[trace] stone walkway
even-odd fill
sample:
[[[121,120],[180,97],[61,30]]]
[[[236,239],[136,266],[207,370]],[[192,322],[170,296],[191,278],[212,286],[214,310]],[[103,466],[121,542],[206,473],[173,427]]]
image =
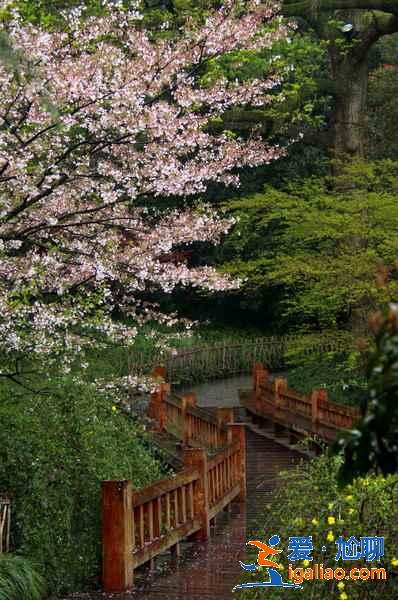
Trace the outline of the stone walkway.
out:
[[[231,407],[240,406],[238,390],[251,388],[252,384],[252,377],[248,375],[240,375],[220,380],[213,380],[205,383],[194,385],[187,385],[176,388],[176,393],[181,394],[191,392],[196,392],[198,399],[198,405],[204,407]]]

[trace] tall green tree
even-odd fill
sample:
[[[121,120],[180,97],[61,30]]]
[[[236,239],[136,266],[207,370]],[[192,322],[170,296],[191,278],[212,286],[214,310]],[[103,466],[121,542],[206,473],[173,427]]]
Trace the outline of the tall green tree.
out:
[[[364,129],[367,97],[369,52],[383,36],[398,32],[398,0],[283,0],[282,9],[284,15],[288,17],[297,17],[313,29],[321,40],[327,44],[330,66],[330,79],[324,85],[334,98],[334,107],[329,144],[337,156],[345,155],[356,156],[364,154],[365,127]]]
[[[280,328],[315,329],[346,327],[358,331],[366,330],[368,313],[381,302],[388,299],[388,289],[378,287],[375,276],[382,263],[392,270],[398,255],[398,211],[396,199],[398,188],[398,163],[390,161],[367,163],[361,161],[346,164],[339,177],[310,178],[304,181],[291,183],[282,190],[266,186],[263,192],[227,203],[224,209],[238,220],[234,232],[226,239],[218,257],[223,269],[243,279],[240,296],[247,307],[278,320]]]

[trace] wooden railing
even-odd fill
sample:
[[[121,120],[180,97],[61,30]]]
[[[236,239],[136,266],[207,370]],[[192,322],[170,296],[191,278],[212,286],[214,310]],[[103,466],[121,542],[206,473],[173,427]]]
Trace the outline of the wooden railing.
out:
[[[242,391],[241,396],[241,401],[248,411],[262,417],[269,418],[282,425],[309,435],[315,434],[328,442],[334,439],[338,430],[352,428],[360,413],[359,409],[352,407],[340,405],[329,401],[326,389],[313,390],[310,395],[305,395],[289,388],[286,379],[278,377],[271,380],[269,372],[261,363],[256,363],[253,372],[253,390],[249,393]]]
[[[10,536],[11,514],[11,501],[9,497],[0,495],[0,554],[9,552],[10,546]]]
[[[237,497],[244,501],[246,486],[246,463],[245,440],[245,432],[244,425],[240,424],[230,424],[232,435],[237,440],[223,451],[219,453],[208,461],[207,474],[207,478],[209,509],[209,516],[212,518],[233,500]]]
[[[202,445],[208,448],[217,448],[225,446],[228,437],[225,424],[233,421],[233,409],[219,408],[215,417],[197,406],[197,399],[195,394],[189,394],[182,396],[171,394],[170,383],[161,383],[158,387],[157,391],[152,394],[148,412],[155,422],[157,431],[166,431],[189,445],[194,446]]]
[[[163,356],[152,351],[133,352],[128,359],[128,369],[130,373],[150,373],[154,364],[163,364],[168,374],[169,381],[200,381],[214,378],[243,373],[251,373],[253,362],[262,362],[275,369],[280,369],[286,366],[286,357],[300,340],[300,357],[314,353],[335,352],[345,351],[350,346],[351,342],[348,338],[316,340],[309,336],[305,344],[303,336],[286,335],[284,336],[267,336],[255,338],[247,338],[236,342],[229,340],[192,348],[178,348],[172,356]]]
[[[235,499],[243,501],[246,494],[246,441],[244,423],[233,424],[233,409],[220,409],[215,417],[196,407],[196,397],[192,394],[182,397],[170,396],[170,384],[159,383],[157,391],[152,394],[149,412],[158,430],[167,431],[183,442],[183,469],[174,476],[156,482],[140,490],[133,490],[131,481],[103,481],[102,486],[103,589],[108,592],[122,592],[132,588],[135,569],[168,549],[179,555],[180,541],[190,536],[198,540],[206,540],[209,536],[211,520]],[[158,370],[155,374],[164,376],[164,372]],[[208,458],[207,448],[214,453]],[[193,447],[199,445],[206,447]]]

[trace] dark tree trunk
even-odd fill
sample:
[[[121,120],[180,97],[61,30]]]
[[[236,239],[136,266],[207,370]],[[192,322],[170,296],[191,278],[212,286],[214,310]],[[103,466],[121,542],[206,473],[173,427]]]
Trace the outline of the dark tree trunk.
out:
[[[333,69],[333,75],[336,86],[336,90],[333,127],[334,127],[333,144],[333,152],[336,157],[354,156],[363,156],[365,143],[365,127],[368,75],[367,62],[366,57],[361,63],[345,64]]]

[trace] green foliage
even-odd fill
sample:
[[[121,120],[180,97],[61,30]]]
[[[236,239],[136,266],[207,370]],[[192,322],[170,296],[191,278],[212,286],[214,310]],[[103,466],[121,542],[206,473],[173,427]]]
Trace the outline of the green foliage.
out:
[[[398,93],[398,65],[385,64],[371,73],[369,77],[368,95],[366,145],[366,151],[370,158],[383,158],[398,159],[398,109],[396,100]]]
[[[188,18],[202,23],[210,10],[215,8],[221,3],[216,0],[143,0],[141,4],[144,17],[143,24],[146,28],[151,30],[157,35],[162,35],[165,37],[175,36],[178,32],[179,28],[183,27]]]
[[[226,78],[232,82],[236,80],[243,81],[258,79],[265,79],[274,72],[282,74],[283,80],[283,90],[278,86],[269,93],[278,96],[278,103],[273,103],[272,107],[259,110],[247,108],[228,110],[218,124],[218,129],[229,128],[242,134],[246,134],[255,128],[256,132],[267,135],[295,135],[305,127],[318,127],[324,123],[324,115],[329,107],[328,97],[324,94],[318,84],[318,80],[326,68],[326,52],[324,46],[307,33],[297,32],[292,37],[276,42],[271,48],[260,52],[248,51],[241,51],[222,56],[210,62],[200,80],[202,85],[211,87],[219,78]]]
[[[387,581],[346,581],[339,587],[337,581],[325,580],[302,581],[303,589],[295,592],[305,600],[321,600],[325,598],[351,600],[395,598],[398,592],[397,579],[392,577],[397,565],[398,517],[398,476],[383,477],[372,474],[367,478],[357,478],[350,487],[340,490],[338,486],[337,473],[342,460],[338,457],[329,457],[325,454],[309,462],[305,462],[288,472],[283,473],[280,487],[250,533],[250,538],[267,542],[271,535],[277,534],[282,538],[278,548],[283,550],[279,562],[283,567],[281,573],[285,581],[289,581],[288,572],[287,548],[289,536],[312,536],[314,550],[312,554],[314,563],[322,563],[326,567],[342,567],[348,570],[355,567],[384,567],[387,572]],[[340,534],[347,540],[351,535],[356,537],[377,535],[385,537],[385,555],[378,564],[359,561],[335,561],[337,547],[334,542]],[[245,597],[252,599],[265,597],[263,589],[245,591]],[[278,600],[282,597],[279,589],[270,587],[265,595],[271,600]],[[268,580],[266,573],[254,572],[249,581]],[[312,567],[311,563],[296,560],[294,567]],[[244,562],[256,562],[255,554]],[[321,552],[322,546],[326,546],[327,552]]]
[[[43,600],[45,591],[44,579],[38,573],[35,568],[29,560],[21,556],[6,554],[0,554],[0,600]]]
[[[313,389],[327,388],[329,399],[333,402],[349,405],[359,405],[366,392],[365,370],[361,353],[356,347],[356,341],[353,335],[345,331],[325,331],[318,333],[296,336],[290,341],[286,354],[286,375],[290,387],[306,394],[310,394]]]
[[[379,314],[375,316],[374,323],[377,328],[376,339],[376,350],[370,355],[368,367],[369,392],[364,399],[364,417],[353,430],[342,435],[335,445],[335,452],[344,452],[344,463],[340,470],[340,481],[344,483],[352,480],[357,474],[364,474],[376,468],[384,474],[398,473],[398,322],[398,308],[394,303],[383,316]]]
[[[18,551],[33,558],[47,578],[50,591],[59,593],[76,590],[86,581],[98,577],[100,561],[100,481],[107,479],[131,479],[137,488],[161,477],[161,468],[142,425],[137,421],[122,414],[114,405],[94,391],[91,386],[76,383],[72,378],[51,382],[49,393],[40,395],[31,394],[21,388],[2,385],[0,392],[0,488],[13,496],[12,541]]]
[[[377,69],[384,64],[393,64],[398,65],[398,34],[397,33],[385,36],[384,36],[371,48],[368,64],[371,70]]]
[[[314,355],[313,360],[309,363],[294,368],[288,371],[287,376],[290,387],[299,391],[305,394],[309,394],[314,389],[326,388],[328,392],[328,398],[333,402],[350,405],[359,405],[366,393],[366,381],[362,372],[349,366],[346,356],[341,356],[339,361],[337,357],[329,360],[327,357]]]
[[[345,165],[339,177],[310,178],[301,182],[292,182],[280,190],[266,186],[264,192],[225,203],[225,211],[238,219],[235,229],[224,243],[220,259],[223,270],[244,279],[241,293],[269,311],[271,304],[275,317],[280,319],[280,327],[309,330],[348,326],[361,331],[366,328],[367,315],[378,303],[389,299],[390,289],[378,287],[374,276],[382,262],[392,269],[398,254],[398,207],[396,200],[398,185],[398,162],[380,161],[374,163],[356,162]]]

